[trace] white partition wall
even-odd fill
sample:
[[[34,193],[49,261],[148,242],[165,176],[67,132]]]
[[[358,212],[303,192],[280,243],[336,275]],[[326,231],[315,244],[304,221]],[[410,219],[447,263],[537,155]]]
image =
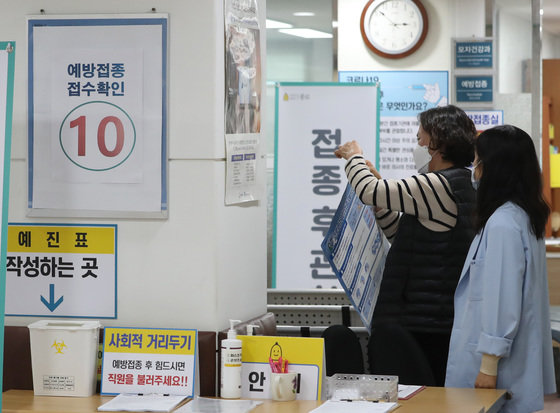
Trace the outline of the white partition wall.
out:
[[[148,1],[142,0],[100,0],[93,2],[61,0],[37,1],[3,0],[0,16],[0,38],[11,38],[21,45],[16,61],[14,100],[12,166],[10,189],[9,222],[71,224],[114,224],[118,225],[117,319],[102,319],[102,325],[184,328],[215,330],[226,328],[228,318],[247,319],[266,312],[266,205],[264,187],[264,160],[259,156],[257,171],[261,183],[259,197],[260,201],[226,207],[224,203],[225,188],[224,99],[224,22],[223,1],[173,0]],[[168,169],[169,213],[167,219],[33,218],[27,217],[27,79],[26,16],[40,14],[43,7],[46,14],[91,14],[148,13],[154,7],[157,13],[169,14],[168,109]],[[36,320],[29,317],[7,317],[6,325],[26,325]],[[259,23],[264,27],[266,0],[258,0]],[[263,31],[260,45],[264,48],[266,44]]]

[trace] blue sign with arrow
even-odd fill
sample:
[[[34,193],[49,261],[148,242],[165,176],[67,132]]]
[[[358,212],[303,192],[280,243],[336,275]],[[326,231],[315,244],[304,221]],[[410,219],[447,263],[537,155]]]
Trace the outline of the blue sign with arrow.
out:
[[[6,274],[5,316],[34,316],[92,318],[117,318],[117,282],[116,278],[117,260],[117,225],[35,224],[8,224],[8,246],[5,266]]]

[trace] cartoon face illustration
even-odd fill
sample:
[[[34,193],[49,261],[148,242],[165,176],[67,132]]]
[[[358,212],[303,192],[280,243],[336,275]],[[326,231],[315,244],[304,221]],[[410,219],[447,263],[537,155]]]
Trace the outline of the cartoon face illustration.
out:
[[[282,349],[280,345],[279,345],[277,341],[271,348],[270,353],[270,358],[274,361],[278,361],[282,356]]]

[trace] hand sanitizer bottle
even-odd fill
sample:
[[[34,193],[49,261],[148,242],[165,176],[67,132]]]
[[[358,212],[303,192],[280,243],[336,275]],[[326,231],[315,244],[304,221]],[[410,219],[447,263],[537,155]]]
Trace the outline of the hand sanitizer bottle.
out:
[[[237,339],[237,334],[234,328],[234,323],[239,323],[239,320],[230,320],[230,328],[227,334],[227,339],[222,340],[221,345],[221,369],[220,392],[220,398],[236,399],[241,397],[241,374],[242,344],[241,340]]]

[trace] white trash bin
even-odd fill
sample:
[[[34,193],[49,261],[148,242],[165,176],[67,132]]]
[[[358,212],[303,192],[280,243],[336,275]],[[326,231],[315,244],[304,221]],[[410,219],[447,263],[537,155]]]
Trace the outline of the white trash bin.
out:
[[[97,375],[97,358],[100,323],[96,321],[65,321],[43,320],[29,324],[34,395],[68,396],[85,397],[95,394]]]

